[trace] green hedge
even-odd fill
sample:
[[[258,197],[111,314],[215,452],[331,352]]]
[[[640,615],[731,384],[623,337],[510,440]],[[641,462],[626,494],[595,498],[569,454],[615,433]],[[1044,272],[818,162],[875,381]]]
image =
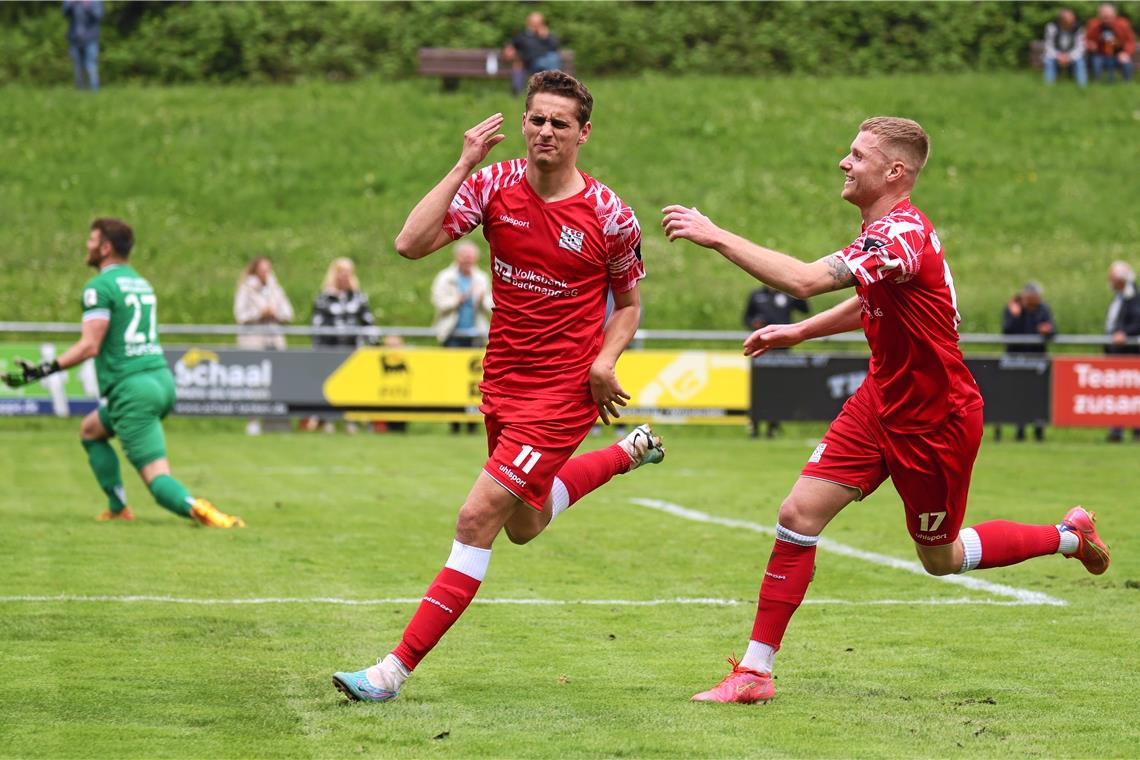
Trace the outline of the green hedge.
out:
[[[553,31],[577,53],[578,69],[586,75],[654,71],[669,73],[806,74],[945,72],[1010,69],[1026,63],[1028,44],[1056,12],[1056,3],[883,2],[879,3],[787,2],[778,3],[628,2],[495,3],[487,2],[298,3],[108,3],[105,17],[101,73],[107,82],[289,82],[299,78],[350,79],[370,74],[392,79],[414,73],[416,49],[425,46],[472,47],[497,46],[519,29],[527,12],[543,10]],[[71,81],[63,17],[58,3],[0,3],[0,84],[57,84]],[[1074,4],[1083,19],[1095,14],[1095,3]],[[1122,13],[1135,16],[1140,3],[1122,3]]]

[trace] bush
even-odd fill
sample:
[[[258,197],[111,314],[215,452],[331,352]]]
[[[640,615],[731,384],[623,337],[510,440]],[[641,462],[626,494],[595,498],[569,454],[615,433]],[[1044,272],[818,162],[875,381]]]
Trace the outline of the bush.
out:
[[[656,72],[706,74],[840,74],[938,72],[1011,69],[1025,64],[1029,43],[1056,12],[1055,3],[886,2],[882,3],[623,2],[619,3],[567,2],[534,4],[453,2],[333,3],[144,3],[108,2],[103,28],[103,79],[113,82],[290,82],[299,78],[350,79],[371,73],[393,79],[414,74],[417,48],[425,46],[498,47],[521,27],[526,12],[543,9],[554,32],[577,53],[578,70],[585,74]],[[49,84],[70,81],[64,22],[57,3],[0,4],[0,83]],[[1095,3],[1081,2],[1074,7],[1084,19],[1095,13]],[[1123,3],[1121,11],[1134,17],[1140,3]]]

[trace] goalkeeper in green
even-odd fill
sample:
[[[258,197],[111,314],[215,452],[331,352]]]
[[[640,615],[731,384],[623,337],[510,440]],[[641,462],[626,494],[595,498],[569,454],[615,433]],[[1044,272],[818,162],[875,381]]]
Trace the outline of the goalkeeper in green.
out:
[[[118,435],[125,454],[159,504],[174,513],[214,528],[245,527],[242,519],[223,513],[206,500],[193,497],[181,483],[172,477],[166,451],[162,420],[173,409],[176,387],[158,339],[157,302],[153,287],[127,263],[134,241],[133,230],[121,220],[101,217],[92,223],[86,245],[86,263],[98,271],[85,285],[82,295],[82,337],[56,359],[34,365],[18,360],[18,369],[2,377],[9,387],[20,387],[94,357],[101,400],[100,407],[82,419],[80,438],[98,483],[109,499],[109,509],[98,516],[99,520],[134,520],[134,516],[127,504],[117,456],[108,439]]]

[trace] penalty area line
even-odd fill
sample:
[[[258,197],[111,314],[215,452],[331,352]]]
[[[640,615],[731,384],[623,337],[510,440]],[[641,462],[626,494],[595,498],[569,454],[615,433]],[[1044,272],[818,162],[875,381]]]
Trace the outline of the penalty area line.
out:
[[[278,597],[223,599],[211,598],[193,598],[153,595],[61,595],[26,595],[0,596],[0,604],[29,603],[85,603],[164,604],[202,606],[317,605],[360,606],[413,605],[420,603],[420,598],[350,599],[331,597]],[[754,601],[713,598],[680,598],[639,600],[627,599],[591,599],[569,600],[525,598],[476,598],[471,603],[487,605],[544,606],[615,606],[638,607],[679,606],[754,606]],[[804,604],[813,605],[861,606],[962,606],[977,605],[1000,606],[1024,606],[1038,603],[1015,600],[981,599],[961,597],[955,598],[854,600],[820,598],[804,600]]]
[[[1017,605],[1048,606],[1067,606],[1066,601],[1043,593],[992,582],[968,575],[933,576],[928,574],[919,562],[905,560],[859,549],[825,538],[820,538],[817,547],[821,550],[865,561],[877,565],[908,572],[938,581],[1012,600]],[[687,520],[746,530],[775,537],[775,527],[736,519],[720,517],[661,500],[644,498],[632,498],[631,503]]]

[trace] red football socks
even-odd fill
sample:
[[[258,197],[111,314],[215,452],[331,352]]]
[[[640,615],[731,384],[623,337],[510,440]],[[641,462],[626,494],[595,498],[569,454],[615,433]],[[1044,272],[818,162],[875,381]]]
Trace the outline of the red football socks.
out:
[[[480,587],[481,581],[445,566],[429,587],[418,608],[405,630],[402,639],[393,652],[409,671],[413,670],[442,637],[468,606]]]
[[[570,459],[557,474],[567,489],[571,505],[589,493],[605,484],[616,475],[628,471],[631,464],[629,455],[616,443],[603,449],[587,453]]]
[[[985,522],[971,527],[977,534],[981,547],[981,559],[977,565],[980,569],[1013,565],[1034,557],[1056,553],[1059,547],[1060,537],[1057,527],[1053,525],[1031,525],[999,520]]]
[[[813,575],[816,550],[814,543],[808,546],[777,539],[768,563],[760,589],[758,606],[751,639],[778,649],[788,624],[804,597]]]

